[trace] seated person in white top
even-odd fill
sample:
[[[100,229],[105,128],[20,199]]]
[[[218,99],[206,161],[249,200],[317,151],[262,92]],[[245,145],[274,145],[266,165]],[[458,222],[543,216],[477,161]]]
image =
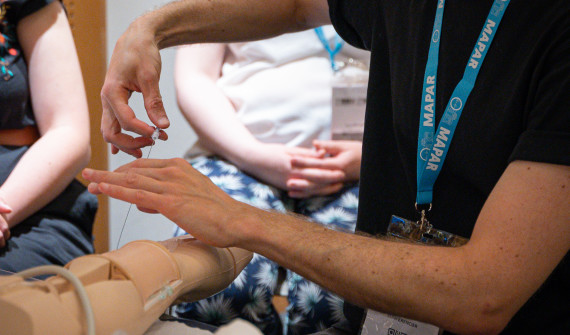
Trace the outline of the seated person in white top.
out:
[[[339,51],[332,63],[330,55],[314,30],[284,35],[267,40],[243,43],[196,45],[179,49],[176,61],[175,77],[179,106],[200,139],[189,151],[187,157],[195,168],[211,178],[214,183],[234,198],[267,210],[288,211],[307,216],[329,228],[354,231],[358,201],[358,185],[361,151],[361,141],[331,140],[331,84],[340,77],[367,80],[369,53],[344,44],[330,25],[321,29],[330,52]],[[206,300],[177,307],[181,316],[217,325],[225,323],[236,317],[242,317],[254,323],[266,334],[280,334],[282,329],[291,334],[308,334],[342,320],[343,300],[262,256],[256,255],[251,263],[228,289]],[[271,302],[280,274],[286,277],[289,303],[283,328]],[[186,233],[178,228],[176,235]]]

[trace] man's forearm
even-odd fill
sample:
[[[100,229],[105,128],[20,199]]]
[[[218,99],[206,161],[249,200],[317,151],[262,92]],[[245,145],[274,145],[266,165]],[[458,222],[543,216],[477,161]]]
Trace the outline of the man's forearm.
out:
[[[364,307],[434,324],[445,329],[460,333],[493,333],[504,326],[503,311],[487,299],[495,289],[493,276],[482,276],[486,271],[485,267],[477,268],[472,264],[488,265],[484,257],[473,254],[469,248],[433,247],[386,240],[337,232],[292,216],[266,212],[254,215],[256,222],[244,248],[262,254],[308,279],[338,294],[350,302]]]
[[[154,36],[157,44],[160,49],[178,45],[205,42],[228,42],[261,39],[289,32],[298,31],[329,23],[327,0],[218,0],[214,1],[200,0],[183,0],[170,3],[159,9],[148,13],[135,21],[133,25],[146,29]]]
[[[459,283],[464,286],[466,282],[457,278],[451,279],[453,265],[443,260],[449,259],[443,250],[434,258],[448,265],[433,271],[431,262],[427,262],[428,254],[422,246],[385,241],[380,241],[375,238],[367,237],[332,231],[322,226],[306,222],[298,217],[267,212],[258,214],[262,217],[256,218],[255,229],[251,229],[245,248],[264,255],[310,280],[338,294],[352,303],[368,308],[392,313],[424,321],[441,324],[442,315],[435,315],[434,312],[443,305],[449,312],[453,300],[443,299],[444,295],[451,294],[451,288],[446,294],[443,285],[438,285],[441,281]],[[417,299],[427,292],[431,292],[429,299]],[[456,292],[460,287],[454,286],[452,291]],[[445,300],[447,304],[440,305]]]

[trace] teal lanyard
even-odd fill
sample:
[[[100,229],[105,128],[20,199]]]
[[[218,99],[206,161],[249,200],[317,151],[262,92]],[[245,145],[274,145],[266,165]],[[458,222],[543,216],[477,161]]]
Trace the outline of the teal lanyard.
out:
[[[438,2],[424,79],[421,104],[417,154],[417,190],[416,205],[431,205],[432,201],[434,184],[440,172],[448,151],[449,146],[464,106],[473,88],[482,64],[510,0],[495,0],[493,4],[465,69],[464,76],[454,89],[437,129],[434,126],[435,117],[434,109],[436,93],[437,71],[441,30],[445,0],[438,0]]]
[[[314,29],[319,39],[327,52],[328,52],[332,70],[336,72],[338,69],[335,62],[335,56],[339,53],[343,46],[344,42],[336,33],[334,43],[334,48],[331,47],[329,43],[324,34],[322,27],[319,27]]]

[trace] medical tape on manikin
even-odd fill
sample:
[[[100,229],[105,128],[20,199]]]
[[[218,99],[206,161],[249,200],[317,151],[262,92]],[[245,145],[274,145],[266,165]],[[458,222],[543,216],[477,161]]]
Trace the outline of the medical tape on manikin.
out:
[[[495,0],[488,15],[468,62],[463,77],[454,90],[444,112],[436,130],[434,125],[435,119],[435,112],[437,72],[439,57],[439,49],[445,0],[438,0],[430,46],[424,77],[420,115],[417,154],[417,194],[416,201],[417,205],[432,204],[433,187],[442,167],[448,151],[449,146],[465,104],[473,88],[480,69],[510,0]]]

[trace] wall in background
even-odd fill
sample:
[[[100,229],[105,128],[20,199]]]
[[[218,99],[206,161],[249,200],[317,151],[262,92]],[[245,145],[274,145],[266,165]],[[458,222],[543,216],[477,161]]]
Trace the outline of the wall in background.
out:
[[[100,133],[101,106],[100,91],[104,80],[106,68],[106,38],[105,1],[71,0],[63,0],[65,6],[75,42],[82,71],[90,114],[90,135],[92,152],[89,167],[97,169],[107,169],[107,146]],[[99,195],[99,207],[93,228],[95,251],[99,253],[108,250],[108,198]],[[88,183],[78,174],[79,178],[84,184]]]
[[[175,49],[171,48],[161,51],[163,65],[160,86],[165,108],[171,122],[170,128],[166,130],[169,136],[169,140],[165,142],[159,140],[152,149],[150,158],[165,158],[182,157],[184,153],[196,140],[196,136],[180,112],[176,104],[173,81],[173,66]],[[142,14],[170,1],[167,0],[122,0],[120,1],[107,1],[106,5],[107,29],[107,60],[110,59],[116,41],[134,19]],[[162,240],[171,237],[174,227],[173,223],[161,215],[146,214],[141,212],[133,205],[128,216],[119,247],[130,241],[139,239]],[[121,230],[129,209],[129,204],[113,199],[109,199],[109,249],[116,249]],[[130,105],[139,118],[150,124],[146,115],[141,95],[135,93],[130,100]],[[109,150],[109,169],[112,170],[135,159],[131,156],[121,153],[112,156]],[[146,157],[149,148],[145,148],[142,155]]]

